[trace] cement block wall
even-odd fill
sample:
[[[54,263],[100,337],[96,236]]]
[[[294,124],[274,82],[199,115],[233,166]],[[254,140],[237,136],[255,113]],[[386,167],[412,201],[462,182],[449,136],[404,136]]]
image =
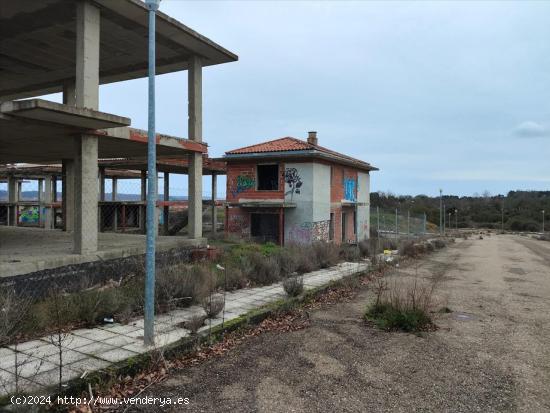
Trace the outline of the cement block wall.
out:
[[[357,196],[357,240],[360,241],[369,238],[370,230],[370,176],[368,173],[360,172],[358,173]]]
[[[286,163],[285,168],[285,202],[291,202],[296,204],[296,208],[289,208],[285,210],[285,242],[302,243],[308,243],[320,240],[329,241],[330,209],[330,186],[326,184],[330,181],[330,169],[328,165],[310,162],[301,163]]]

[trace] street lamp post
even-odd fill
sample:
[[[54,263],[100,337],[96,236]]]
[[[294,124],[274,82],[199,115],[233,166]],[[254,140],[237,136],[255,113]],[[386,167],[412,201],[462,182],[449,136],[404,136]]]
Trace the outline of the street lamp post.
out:
[[[148,9],[148,21],[149,25],[148,42],[148,144],[147,164],[148,172],[147,178],[148,182],[148,189],[146,199],[146,266],[145,289],[144,322],[144,345],[149,346],[154,345],[154,296],[155,280],[156,226],[157,173],[156,162],[155,101],[155,75],[156,69],[155,32],[156,12],[159,6],[160,0],[146,0],[146,5]]]

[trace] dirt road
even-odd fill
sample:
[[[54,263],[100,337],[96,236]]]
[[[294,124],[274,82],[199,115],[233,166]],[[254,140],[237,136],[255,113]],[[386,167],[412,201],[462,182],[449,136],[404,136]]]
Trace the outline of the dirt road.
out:
[[[382,332],[366,325],[362,319],[366,304],[373,296],[372,291],[362,290],[353,301],[311,312],[312,322],[310,328],[290,333],[267,333],[252,339],[222,357],[183,371],[148,390],[147,395],[161,397],[190,397],[191,404],[185,409],[179,408],[172,411],[215,412],[497,412],[550,412],[550,244],[516,236],[494,236],[462,241],[423,260],[419,267],[412,266],[391,277],[404,277],[413,273],[418,276],[442,278],[438,296],[453,313],[436,315],[439,331],[420,335]],[[148,407],[146,411],[167,411],[166,407]]]

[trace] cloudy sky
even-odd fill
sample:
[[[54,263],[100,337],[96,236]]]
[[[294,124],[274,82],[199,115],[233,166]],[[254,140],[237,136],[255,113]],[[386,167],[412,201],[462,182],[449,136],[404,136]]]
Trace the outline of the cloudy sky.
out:
[[[446,193],[469,195],[486,190],[496,194],[515,189],[550,189],[550,2],[396,2],[338,1],[197,1],[163,0],[160,9],[239,55],[239,62],[206,68],[204,72],[204,135],[213,156],[218,156],[230,149],[283,136],[306,137],[308,130],[317,130],[321,144],[367,161],[379,167],[380,171],[373,174],[373,190],[391,191],[398,194],[436,194],[441,186]],[[186,137],[186,72],[157,77],[158,131]],[[132,118],[133,126],[147,128],[147,85],[144,79],[120,84],[102,86],[100,109]],[[187,185],[181,180],[173,183],[176,192]]]

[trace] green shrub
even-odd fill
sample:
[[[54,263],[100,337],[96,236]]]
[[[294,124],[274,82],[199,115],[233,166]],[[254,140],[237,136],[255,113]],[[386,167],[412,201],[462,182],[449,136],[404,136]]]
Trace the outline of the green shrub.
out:
[[[273,257],[269,256],[267,257],[260,253],[254,253],[247,256],[250,263],[249,272],[247,275],[251,282],[257,285],[268,285],[279,281],[281,272],[277,260]]]
[[[327,268],[337,264],[339,260],[339,247],[333,243],[329,242],[317,241],[311,244],[314,253],[314,257],[319,265],[320,268]]]
[[[340,251],[340,256],[344,261],[351,262],[356,262],[360,260],[362,256],[360,249],[358,246],[347,244],[343,244]]]
[[[407,309],[399,310],[387,303],[370,306],[366,314],[366,317],[377,325],[380,329],[389,330],[399,330],[409,332],[421,331],[432,324],[430,317],[421,309]]]
[[[207,318],[213,318],[217,316],[223,309],[225,304],[223,295],[219,294],[211,294],[211,295],[204,297],[202,301],[202,306],[206,314]]]
[[[304,287],[303,282],[303,277],[299,276],[292,276],[283,280],[283,287],[286,293],[291,297],[295,297],[299,295],[303,292]]]

